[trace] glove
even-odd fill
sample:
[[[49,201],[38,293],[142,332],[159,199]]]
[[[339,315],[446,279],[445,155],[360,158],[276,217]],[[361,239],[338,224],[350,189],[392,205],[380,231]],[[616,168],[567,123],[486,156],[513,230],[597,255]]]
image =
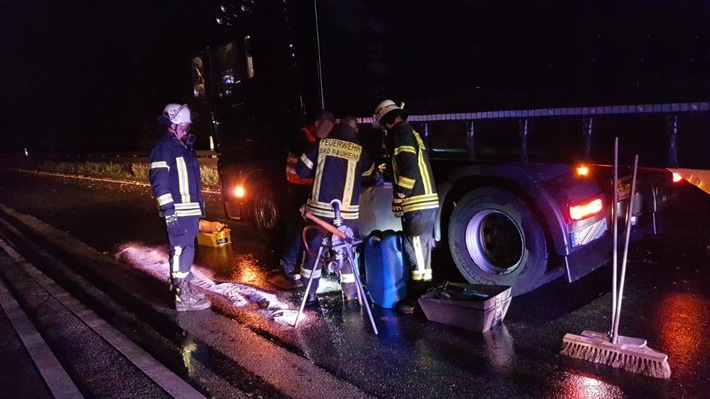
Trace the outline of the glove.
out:
[[[398,218],[403,216],[403,214],[404,214],[402,205],[403,199],[401,198],[394,198],[392,202],[392,211],[394,215],[394,216]]]
[[[163,212],[166,225],[168,233],[175,236],[179,236],[184,235],[185,231],[180,225],[179,219],[173,210]]]

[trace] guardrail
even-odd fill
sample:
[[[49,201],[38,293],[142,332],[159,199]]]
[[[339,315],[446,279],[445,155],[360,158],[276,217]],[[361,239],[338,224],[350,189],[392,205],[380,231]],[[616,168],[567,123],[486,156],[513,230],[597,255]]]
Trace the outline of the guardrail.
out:
[[[680,127],[678,116],[682,114],[705,113],[710,113],[710,102],[687,102],[680,103],[644,104],[574,107],[509,110],[417,115],[410,115],[407,120],[413,123],[420,132],[430,148],[442,151],[449,151],[466,152],[470,158],[477,158],[478,147],[475,145],[476,127],[479,122],[494,120],[518,120],[519,153],[522,161],[528,161],[528,140],[531,133],[529,119],[545,119],[569,117],[579,117],[581,121],[581,132],[583,139],[582,151],[586,159],[591,158],[593,137],[595,128],[594,117],[613,116],[665,115],[665,134],[663,138],[664,143],[656,143],[658,148],[666,148],[665,167],[675,167],[679,166],[678,149],[678,138]],[[461,145],[454,149],[446,147],[440,149],[430,141],[430,133],[434,133],[430,127],[442,122],[455,122],[465,124]],[[373,122],[372,117],[357,118],[358,123],[368,124]],[[648,136],[645,141],[651,140]]]

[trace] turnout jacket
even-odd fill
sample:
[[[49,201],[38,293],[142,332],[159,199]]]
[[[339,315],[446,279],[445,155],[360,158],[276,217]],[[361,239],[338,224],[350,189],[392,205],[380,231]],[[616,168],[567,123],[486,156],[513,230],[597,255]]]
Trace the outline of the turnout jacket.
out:
[[[394,195],[397,199],[399,194],[403,195],[402,208],[404,213],[428,209],[435,209],[439,207],[439,201],[431,167],[425,145],[419,134],[406,122],[401,122],[392,128],[387,135],[386,146],[391,157],[392,169],[394,181]]]
[[[311,194],[306,204],[306,210],[319,217],[333,219],[335,214],[330,203],[333,199],[341,200],[341,218],[348,220],[356,220],[359,216],[359,200],[361,185],[361,176],[371,176],[374,171],[374,163],[365,152],[359,141],[357,132],[346,124],[336,124],[328,137],[320,140],[318,146],[314,146],[303,153],[296,165],[296,171],[301,178],[314,177],[314,182]]]
[[[204,216],[204,202],[201,190],[201,180],[199,163],[195,152],[190,142],[184,143],[171,133],[167,132],[165,136],[157,142],[150,155],[150,164],[149,179],[161,213],[174,209],[177,217],[194,216]]]
[[[314,145],[317,140],[317,129],[314,123],[302,128],[290,144],[286,162],[286,176],[289,183],[301,185],[313,185],[313,177],[301,178],[296,172],[295,167],[299,159],[300,155],[306,151],[306,149]]]

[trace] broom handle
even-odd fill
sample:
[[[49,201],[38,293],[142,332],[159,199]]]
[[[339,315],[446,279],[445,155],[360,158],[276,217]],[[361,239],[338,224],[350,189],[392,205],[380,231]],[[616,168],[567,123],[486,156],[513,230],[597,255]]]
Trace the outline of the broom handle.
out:
[[[626,269],[631,226],[631,222],[633,213],[633,206],[636,183],[638,164],[638,155],[635,155],[632,181],[626,225],[625,237],[625,241],[622,261],[618,297],[618,303],[615,315],[614,326],[612,338],[612,343],[616,343],[618,339],[618,332],[620,315],[622,303]]]
[[[618,136],[616,136],[614,144],[613,184],[613,192],[612,209],[611,213],[612,217],[613,244],[612,267],[612,294],[611,317],[611,325],[608,336],[611,341],[615,324],[617,300],[617,296],[618,252],[618,226],[617,209],[616,209],[618,201]]]

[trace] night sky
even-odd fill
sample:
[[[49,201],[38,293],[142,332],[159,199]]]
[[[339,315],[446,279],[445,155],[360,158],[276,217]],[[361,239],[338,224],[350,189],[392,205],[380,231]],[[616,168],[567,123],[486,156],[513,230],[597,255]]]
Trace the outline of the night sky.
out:
[[[215,5],[213,1],[187,0],[106,0],[102,1],[2,0],[0,4],[0,82],[2,86],[2,123],[0,127],[4,151],[16,151],[27,146],[30,151],[58,150],[62,151],[129,150],[150,145],[156,117],[166,102],[184,102],[190,98],[189,73],[190,54],[205,38],[214,24]]]
[[[706,1],[679,0],[673,1],[549,1],[541,2],[470,0],[456,0],[463,7],[456,15],[437,6],[438,2],[391,0],[323,1],[323,7],[343,8],[343,19],[336,23],[357,28],[348,15],[359,15],[377,4],[383,24],[412,25],[418,33],[400,40],[394,48],[406,62],[382,76],[396,92],[382,94],[423,106],[442,104],[440,97],[450,93],[458,97],[456,112],[538,105],[517,100],[526,98],[559,99],[557,106],[587,102],[707,101],[706,92],[710,92],[710,4]],[[207,43],[214,42],[222,28],[215,23],[219,0],[0,0],[0,138],[3,151],[100,151],[149,149],[155,134],[155,119],[166,102],[187,102],[191,99],[190,56]],[[440,52],[420,55],[418,44],[438,40]],[[466,47],[447,46],[446,35],[459,35],[468,39]],[[428,91],[439,98],[424,98]],[[338,52],[348,53],[348,48],[337,48]],[[518,92],[528,89],[527,98]]]

